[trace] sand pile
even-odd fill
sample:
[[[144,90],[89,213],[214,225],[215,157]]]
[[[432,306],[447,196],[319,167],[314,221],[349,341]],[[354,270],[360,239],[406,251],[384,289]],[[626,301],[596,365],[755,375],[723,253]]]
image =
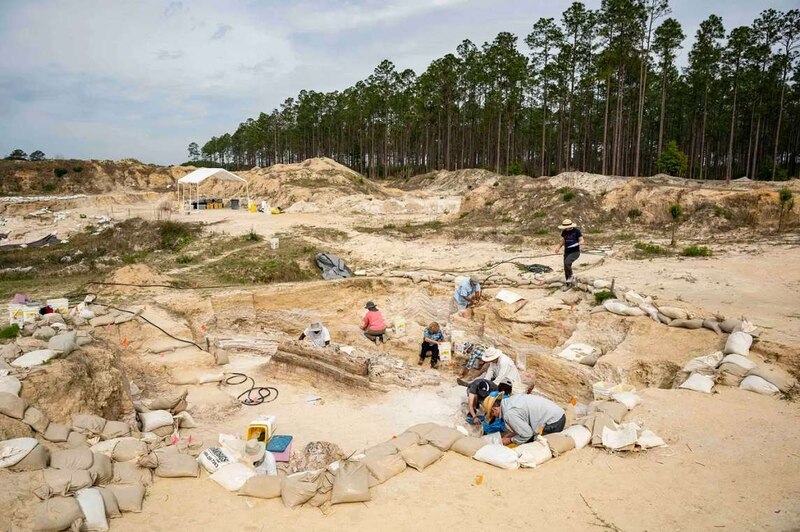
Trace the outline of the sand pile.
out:
[[[463,194],[483,186],[491,186],[495,183],[507,178],[493,172],[482,169],[463,169],[465,170],[452,171],[442,170],[414,176],[406,180],[393,183],[399,188],[406,190],[422,190],[433,193],[439,193],[451,195]]]
[[[134,293],[143,287],[150,285],[169,285],[171,281],[167,278],[145,264],[135,264],[122,267],[114,271],[104,279],[104,283],[119,283],[119,286],[104,286],[103,292],[124,293]]]
[[[585,190],[594,194],[599,194],[622,187],[630,178],[603,175],[584,172],[565,172],[553,177],[547,178],[546,181],[556,189],[565,187],[569,188]]]

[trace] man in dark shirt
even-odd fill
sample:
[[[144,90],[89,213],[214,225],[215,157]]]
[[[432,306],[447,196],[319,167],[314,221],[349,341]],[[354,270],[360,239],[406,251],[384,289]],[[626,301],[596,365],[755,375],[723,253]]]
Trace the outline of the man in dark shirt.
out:
[[[490,393],[498,391],[498,385],[487,379],[476,379],[467,386],[468,402],[469,414],[475,424],[478,425],[482,422],[478,419],[477,410],[485,398],[489,396]]]
[[[569,290],[575,283],[572,267],[573,263],[580,257],[580,247],[585,243],[581,231],[570,219],[566,219],[557,227],[562,230],[561,239],[559,246],[555,248],[554,252],[557,253],[564,247],[564,269],[566,281],[563,290]]]

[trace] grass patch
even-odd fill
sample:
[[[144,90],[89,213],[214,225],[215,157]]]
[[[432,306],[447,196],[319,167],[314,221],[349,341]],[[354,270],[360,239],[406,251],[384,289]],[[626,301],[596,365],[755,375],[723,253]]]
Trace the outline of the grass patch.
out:
[[[414,238],[420,237],[426,234],[438,231],[444,228],[443,222],[436,220],[417,224],[407,223],[405,225],[387,224],[380,228],[369,227],[365,226],[357,227],[356,230],[363,233],[378,234],[390,233],[399,236]],[[348,236],[343,232],[339,232],[343,237],[338,239],[332,238],[327,240],[344,240]],[[337,230],[329,229],[333,232]]]
[[[658,256],[670,254],[667,250],[661,246],[656,244],[638,242],[634,244],[635,250],[641,254],[649,256]]]
[[[605,231],[601,228],[591,228],[585,231],[588,234],[603,234],[604,232]]]
[[[602,304],[605,300],[612,299],[615,297],[614,293],[608,290],[602,290],[594,293],[594,298],[597,305]]]
[[[175,258],[175,262],[182,265],[189,264],[195,262],[195,257],[189,255],[183,254],[181,255],[180,255]]]
[[[533,213],[533,217],[536,218],[542,218],[546,216],[546,213],[542,211],[536,211]]]
[[[638,209],[630,209],[627,213],[627,217],[631,220],[632,220],[636,219],[642,216],[642,212]]]
[[[572,190],[568,190],[562,194],[562,199],[564,202],[568,202],[572,200],[576,197],[576,193]]]
[[[707,257],[712,255],[712,251],[707,247],[703,246],[699,246],[691,245],[693,246],[686,247],[681,253],[682,256],[689,257]]]
[[[733,219],[733,213],[729,210],[717,205],[716,204],[713,208],[715,215],[719,217],[722,217],[729,221]]]
[[[12,339],[16,338],[19,334],[20,330],[19,326],[15,323],[1,329],[0,330],[0,339]]]
[[[314,259],[317,251],[315,247],[302,240],[287,238],[279,249],[273,250],[267,247],[250,248],[247,252],[232,254],[223,261],[219,261],[202,268],[204,274],[211,274],[222,282],[236,284],[266,284],[273,283],[306,281],[318,278],[317,269]]]
[[[67,174],[68,170],[64,168],[55,168],[53,171],[55,177],[60,178]]]
[[[259,242],[263,241],[264,237],[261,235],[257,233],[251,227],[251,230],[243,236],[243,239],[248,242]]]
[[[546,228],[537,228],[533,230],[532,229],[532,234],[535,235],[540,236],[548,234],[550,231]]]

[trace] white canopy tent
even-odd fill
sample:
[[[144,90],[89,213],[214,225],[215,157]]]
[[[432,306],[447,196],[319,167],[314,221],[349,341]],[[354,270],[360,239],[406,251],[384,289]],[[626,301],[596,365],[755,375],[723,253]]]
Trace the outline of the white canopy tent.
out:
[[[199,188],[202,183],[209,179],[213,178],[223,181],[245,183],[247,198],[249,204],[249,183],[243,178],[233,173],[221,168],[199,168],[180,178],[177,182],[178,191],[181,208],[184,206],[186,201],[190,201],[194,198],[197,202],[199,207]],[[194,195],[191,193],[194,185]]]

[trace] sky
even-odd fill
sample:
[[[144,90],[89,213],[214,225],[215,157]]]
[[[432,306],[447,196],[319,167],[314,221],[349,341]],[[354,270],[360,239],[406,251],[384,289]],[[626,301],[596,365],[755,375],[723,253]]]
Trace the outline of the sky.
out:
[[[234,131],[241,121],[272,109],[304,88],[320,91],[341,90],[368,76],[381,60],[389,59],[400,69],[410,68],[419,73],[434,59],[454,50],[465,37],[479,45],[506,30],[524,38],[538,17],[559,17],[571,2],[567,0],[147,0],[125,1],[91,0],[0,0],[0,157],[19,147],[28,153],[38,149],[50,157],[86,159],[134,159],[161,164],[176,164],[187,160],[187,145],[194,140],[201,145],[212,136]],[[795,0],[671,0],[672,13],[690,37],[684,45],[684,58],[699,23],[713,12],[721,16],[727,30],[750,23],[765,8],[787,10],[796,7]],[[600,0],[584,1],[589,8],[599,8]]]

